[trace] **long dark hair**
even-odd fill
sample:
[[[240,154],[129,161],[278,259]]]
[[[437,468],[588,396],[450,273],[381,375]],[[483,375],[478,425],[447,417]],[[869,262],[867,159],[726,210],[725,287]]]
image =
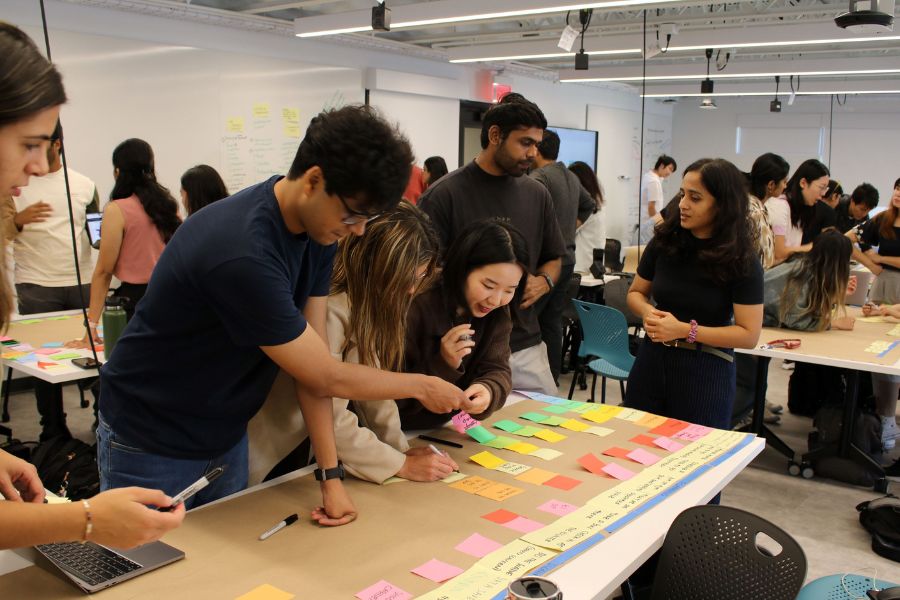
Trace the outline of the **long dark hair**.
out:
[[[228,196],[228,191],[221,177],[212,166],[201,164],[188,169],[182,176],[180,182],[187,197],[187,204],[186,208],[188,215],[192,215],[205,206]]]
[[[424,169],[429,173],[428,188],[439,179],[448,173],[448,168],[444,159],[440,156],[431,156],[424,161]]]
[[[113,152],[112,159],[113,165],[118,171],[113,189],[110,195],[111,200],[124,199],[136,194],[148,216],[158,230],[165,243],[169,241],[182,221],[177,212],[177,203],[168,190],[157,182],[154,167],[154,157],[152,149],[148,143],[141,139],[131,138],[118,145]]]
[[[499,220],[490,219],[474,222],[464,227],[446,251],[441,284],[451,318],[455,315],[457,308],[462,307],[468,313],[465,291],[466,280],[470,272],[477,268],[487,265],[501,263],[511,263],[519,265],[523,270],[523,275],[509,306],[515,310],[521,301],[527,279],[529,259],[528,249],[524,237],[514,226]]]
[[[815,213],[815,205],[806,205],[803,199],[802,190],[800,182],[804,180],[808,185],[824,176],[830,176],[830,171],[823,163],[815,159],[808,159],[799,166],[787,183],[785,194],[790,207],[791,217],[791,223],[797,227],[801,227],[811,222]]]
[[[759,156],[753,163],[750,173],[747,174],[748,183],[751,194],[761,201],[766,201],[767,187],[770,182],[778,183],[788,176],[790,167],[788,162],[782,157],[774,153],[766,153]]]
[[[582,185],[592,198],[596,200],[598,211],[604,203],[604,198],[600,184],[596,175],[592,168],[586,163],[582,161],[575,161],[568,167],[578,178]]]
[[[716,212],[712,226],[712,236],[698,253],[700,263],[717,283],[724,283],[746,274],[756,255],[749,227],[748,210],[749,201],[744,174],[726,159],[705,159],[694,161],[683,173],[699,172],[702,185],[715,199]],[[656,228],[655,239],[665,253],[687,257],[696,247],[696,242],[691,232],[683,228],[680,223],[680,212],[675,205],[674,209],[667,210],[664,221]]]
[[[807,303],[802,312],[802,316],[808,316],[817,321],[817,331],[825,330],[830,324],[833,309],[843,310],[850,272],[849,267],[852,245],[849,239],[838,231],[830,230],[822,233],[816,238],[810,251],[803,254],[788,277],[781,295],[779,307],[779,320],[784,323],[787,314],[798,302],[804,289],[808,291]]]

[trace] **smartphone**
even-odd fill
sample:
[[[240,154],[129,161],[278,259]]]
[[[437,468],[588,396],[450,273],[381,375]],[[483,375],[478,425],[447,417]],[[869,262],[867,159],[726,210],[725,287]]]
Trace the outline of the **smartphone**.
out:
[[[167,507],[159,507],[158,510],[162,512],[169,512],[182,503],[206,487],[224,472],[224,467],[217,467],[209,472],[189,486],[173,497],[171,505]]]
[[[73,365],[83,369],[95,369],[100,367],[102,363],[91,357],[83,357],[81,358],[76,358],[71,361]]]

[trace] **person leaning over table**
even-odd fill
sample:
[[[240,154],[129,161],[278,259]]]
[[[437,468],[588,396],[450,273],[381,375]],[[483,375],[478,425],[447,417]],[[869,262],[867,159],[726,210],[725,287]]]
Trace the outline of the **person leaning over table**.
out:
[[[342,485],[333,427],[333,397],[372,400],[414,396],[439,413],[470,406],[464,392],[436,377],[400,374],[334,360],[329,352],[326,329],[327,302],[337,241],[349,235],[364,235],[368,221],[399,203],[413,159],[408,141],[370,107],[352,105],[319,113],[311,121],[286,178],[278,175],[205,207],[187,219],[166,247],[152,275],[148,290],[101,372],[99,423],[97,431],[101,489],[111,489],[144,480],[173,493],[187,486],[213,467],[227,465],[225,473],[192,499],[188,507],[204,504],[246,488],[248,477],[247,423],[262,405],[281,367],[295,380],[296,393],[318,463],[324,506],[314,509],[312,518],[322,525],[340,525],[354,520],[357,511]]]
[[[641,258],[636,276],[627,296],[628,307],[642,318],[647,335],[641,344],[626,386],[625,406],[716,428],[729,428],[735,392],[735,368],[733,362],[733,348],[751,348],[756,345],[761,327],[763,311],[762,269],[750,236],[748,217],[748,195],[744,175],[727,160],[700,159],[687,167],[682,182],[682,197],[675,210],[670,209]],[[657,304],[655,308],[648,300],[652,296]]]
[[[22,547],[45,543],[89,540],[124,548],[136,546],[156,540],[182,522],[185,513],[182,505],[167,513],[151,509],[144,505],[169,506],[172,500],[161,491],[134,487],[104,492],[82,502],[48,505],[42,504],[46,493],[33,465],[0,450],[0,494],[6,499],[0,502],[0,548]],[[60,105],[67,100],[59,73],[44,57],[26,34],[14,26],[0,21],[0,195],[17,196],[32,176],[39,176],[48,173],[47,151],[59,116]],[[0,328],[5,331],[13,305],[3,263],[0,263]]]

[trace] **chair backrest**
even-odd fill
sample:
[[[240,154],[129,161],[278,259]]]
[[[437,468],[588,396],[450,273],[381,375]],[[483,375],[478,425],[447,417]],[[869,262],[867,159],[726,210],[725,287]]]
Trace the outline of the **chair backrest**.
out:
[[[583,340],[580,345],[578,353],[580,357],[593,356],[602,358],[615,365],[629,371],[634,358],[629,351],[627,324],[624,315],[616,309],[575,299],[573,303],[578,314],[582,326]]]
[[[580,288],[582,277],[580,273],[573,273],[568,282],[565,292],[566,301],[562,311],[562,318],[566,321],[573,323],[578,319],[577,315],[573,308],[570,301],[578,295]]]
[[[642,319],[633,313],[627,305],[627,294],[633,280],[633,275],[625,274],[619,274],[619,279],[605,282],[603,290],[604,300],[605,304],[622,312],[625,317],[628,327],[642,327],[643,323]]]
[[[687,509],[676,518],[666,536],[656,573],[651,600],[794,600],[803,584],[807,568],[806,558],[799,544],[786,532],[764,519],[740,509],[716,505],[705,505]]]
[[[622,270],[623,264],[621,257],[621,241],[607,237],[604,252],[604,266],[610,271],[617,272]]]

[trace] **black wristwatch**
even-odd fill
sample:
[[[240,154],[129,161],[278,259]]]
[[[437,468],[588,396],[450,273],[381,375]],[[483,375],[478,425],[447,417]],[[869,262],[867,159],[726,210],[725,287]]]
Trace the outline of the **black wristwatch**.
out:
[[[316,480],[319,481],[325,481],[331,479],[337,479],[344,480],[345,476],[345,472],[342,463],[339,459],[337,467],[329,469],[318,468],[314,471]]]

